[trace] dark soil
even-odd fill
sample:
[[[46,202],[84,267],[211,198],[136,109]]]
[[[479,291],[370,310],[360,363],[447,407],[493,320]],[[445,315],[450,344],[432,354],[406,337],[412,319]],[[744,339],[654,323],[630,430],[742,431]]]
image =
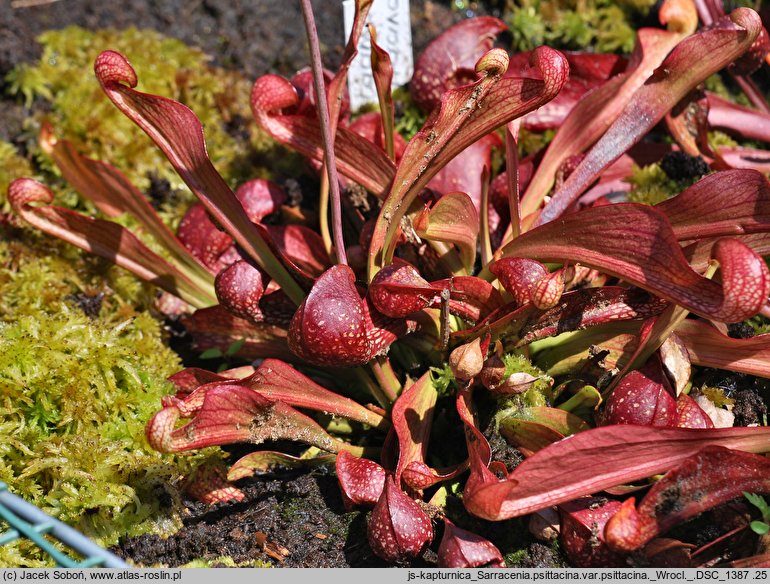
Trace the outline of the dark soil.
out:
[[[242,0],[166,0],[159,2],[148,0],[132,0],[116,10],[114,5],[96,0],[51,0],[23,8],[24,0],[17,0],[0,4],[0,78],[18,63],[31,61],[39,57],[41,48],[33,41],[42,31],[76,25],[91,29],[136,27],[154,29],[199,47],[212,57],[215,65],[237,69],[253,79],[267,72],[290,75],[307,64],[307,49],[299,2],[284,2],[279,5],[269,0],[246,2]],[[463,15],[449,11],[449,1],[414,0],[412,4],[413,39],[416,55],[434,37]],[[326,66],[333,68],[337,66],[343,49],[343,24],[341,7],[326,0],[312,0]]]
[[[142,565],[161,564],[174,567],[199,559],[212,561],[227,555],[239,564],[256,560],[286,567],[380,567],[387,565],[371,553],[366,541],[365,514],[357,511],[345,513],[336,478],[328,472],[311,473],[253,480],[242,486],[246,498],[243,502],[210,507],[200,503],[188,502],[189,515],[182,530],[165,540],[153,535],[147,535],[127,540],[116,552],[131,561]]]
[[[186,501],[188,515],[181,530],[167,539],[152,535],[129,538],[112,550],[120,556],[139,565],[160,565],[175,567],[197,560],[206,560],[216,565],[217,558],[228,557],[237,563],[260,561],[283,567],[385,567],[389,565],[372,553],[368,545],[366,531],[367,511],[345,511],[337,481],[330,469],[310,473],[263,477],[238,484],[246,496],[243,502],[210,506],[192,501]],[[451,497],[447,503],[447,511],[458,525],[482,534],[502,549],[526,548],[527,552],[520,560],[520,567],[564,567],[564,558],[550,547],[533,542],[526,529],[526,520],[515,520],[492,523],[468,516],[460,500]],[[436,567],[437,553],[443,529],[441,521],[434,521],[435,536],[432,546],[407,565],[414,567]]]

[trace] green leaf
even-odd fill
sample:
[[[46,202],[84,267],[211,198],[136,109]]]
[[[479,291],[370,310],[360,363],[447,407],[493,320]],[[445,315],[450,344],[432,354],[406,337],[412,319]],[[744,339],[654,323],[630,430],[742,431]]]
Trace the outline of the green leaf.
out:
[[[752,531],[759,535],[764,535],[770,532],[770,525],[761,521],[752,521],[750,524]]]
[[[523,447],[535,452],[570,435],[590,429],[586,422],[571,413],[557,408],[543,407],[532,407],[522,409],[499,420],[499,431],[509,443],[517,447]]]
[[[766,504],[761,496],[753,493],[743,492],[744,497],[751,503],[760,509],[764,506],[766,506]]]
[[[753,493],[743,492],[744,497],[753,505],[758,508],[763,518],[766,522],[770,522],[770,507],[763,497],[757,494]]]
[[[222,357],[223,355],[222,351],[218,348],[214,347],[206,350],[199,355],[200,359],[212,359]]]
[[[230,357],[234,356],[245,344],[245,339],[243,338],[233,342],[227,349],[224,356]]]

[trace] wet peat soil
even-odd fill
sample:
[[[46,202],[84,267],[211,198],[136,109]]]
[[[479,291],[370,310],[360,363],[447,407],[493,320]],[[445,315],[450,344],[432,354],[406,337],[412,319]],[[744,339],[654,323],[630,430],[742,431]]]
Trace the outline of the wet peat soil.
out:
[[[294,472],[238,482],[245,496],[242,502],[210,506],[193,501],[185,501],[187,516],[180,531],[166,539],[151,535],[129,538],[113,549],[115,553],[139,565],[151,566],[159,564],[172,567],[203,559],[217,565],[218,558],[227,557],[240,564],[256,561],[269,562],[278,567],[386,567],[390,565],[373,554],[367,542],[366,526],[369,514],[366,510],[345,511],[338,483],[332,468],[303,473]],[[447,504],[454,514],[464,515],[463,526],[482,534],[501,547],[515,534],[516,546],[527,550],[517,565],[521,567],[566,567],[564,558],[548,546],[535,542],[527,532],[524,519],[493,523],[470,518],[463,512],[461,501],[451,497]],[[442,521],[433,521],[436,534],[432,545],[418,558],[402,565],[413,567],[436,567],[437,551],[442,535]]]
[[[242,489],[246,497],[244,502],[212,506],[190,501],[186,502],[189,513],[184,526],[178,533],[167,539],[149,535],[128,539],[115,552],[132,562],[142,565],[160,564],[173,567],[200,559],[214,561],[226,555],[239,564],[257,560],[284,567],[382,567],[387,565],[373,555],[367,543],[364,516],[359,513],[345,513],[335,477],[329,472],[286,475],[250,481]]]
[[[278,476],[251,481],[241,486],[246,497],[243,502],[210,506],[190,501],[186,502],[189,514],[182,529],[173,536],[165,539],[152,535],[130,538],[113,551],[130,561],[144,566],[159,565],[174,567],[196,560],[208,560],[216,566],[218,558],[226,556],[240,564],[255,561],[269,562],[278,567],[310,567],[333,568],[356,567],[386,567],[390,565],[373,554],[367,542],[366,529],[367,513],[361,511],[345,512],[336,478],[331,471],[315,471],[310,473]],[[532,542],[520,567],[547,567],[564,566],[564,560],[547,546]],[[406,567],[435,567],[441,533],[439,528],[433,546]],[[505,538],[504,525],[486,523],[489,530],[493,539]]]
[[[199,559],[213,561],[226,556],[238,563],[261,561],[287,567],[375,567],[387,565],[371,553],[366,540],[366,512],[345,512],[334,473],[323,469],[305,473],[293,473],[240,481],[239,486],[245,494],[244,502],[209,506],[190,500],[185,502],[184,528],[168,539],[147,535],[123,541],[114,551],[135,564],[177,566]],[[213,57],[213,64],[244,71],[251,79],[267,72],[289,75],[307,64],[304,34],[296,25],[302,20],[297,2],[286,2],[276,11],[274,2],[233,0],[130,0],[118,9],[100,0],[36,0],[39,5],[25,7],[31,0],[0,1],[0,138],[23,147],[22,122],[29,112],[3,94],[3,77],[17,64],[36,61],[42,51],[34,38],[43,31],[77,25],[92,29],[133,27],[155,29],[203,49]],[[534,542],[520,520],[493,524],[467,518],[463,527],[473,528],[496,543],[510,540],[513,531],[519,539],[518,547],[528,550],[518,565],[522,567],[565,566],[565,559],[545,545]],[[427,42],[462,16],[449,10],[449,1],[412,0],[412,22],[416,55]],[[335,68],[342,52],[342,22],[340,9],[331,10],[329,0],[313,0],[327,67]],[[744,424],[755,423],[767,409],[756,390],[748,390]],[[436,522],[437,532],[433,545],[412,566],[435,566],[437,548],[441,538],[440,522]],[[452,506],[461,507],[459,500],[449,501]]]

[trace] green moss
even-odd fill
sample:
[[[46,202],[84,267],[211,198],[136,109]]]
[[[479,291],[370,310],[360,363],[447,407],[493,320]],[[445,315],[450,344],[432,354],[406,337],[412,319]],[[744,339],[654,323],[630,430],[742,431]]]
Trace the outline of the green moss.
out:
[[[730,101],[744,106],[753,107],[750,101],[746,95],[737,85],[734,80],[725,75],[718,73],[707,78],[704,83],[705,90],[715,94]]]
[[[6,482],[13,492],[106,545],[116,544],[119,537],[149,532],[167,534],[181,526],[178,486],[181,478],[202,461],[220,455],[213,449],[189,457],[163,455],[150,449],[144,438],[144,426],[159,406],[161,397],[173,390],[165,378],[180,367],[178,358],[165,344],[162,326],[149,312],[157,291],[103,260],[83,255],[78,249],[13,223],[0,223],[0,457],[0,480]],[[43,566],[51,561],[31,543],[22,541],[0,547],[0,566]],[[0,208],[7,210],[6,185],[15,176],[32,174],[30,166],[7,145],[0,145]],[[78,305],[76,297],[92,297],[105,294],[97,317],[89,318]]]
[[[42,71],[38,68],[25,64],[21,64],[16,67],[6,75],[5,80],[9,86],[7,90],[10,95],[19,95],[23,97],[25,107],[30,107],[36,97],[42,97],[47,100],[52,100],[53,96]]]
[[[746,321],[746,322],[753,330],[755,335],[765,334],[770,333],[770,320],[763,316],[758,315]]]
[[[734,100],[734,97],[729,90],[719,74],[714,74],[707,78],[704,83],[704,89],[726,99]]]
[[[542,132],[534,132],[521,128],[518,141],[520,158],[533,154],[546,147],[551,141],[555,135],[555,130],[549,129]]]
[[[435,367],[431,368],[431,378],[433,385],[437,392],[439,397],[446,397],[454,394],[455,389],[454,380],[454,376],[448,364],[444,364],[442,368]]]
[[[708,133],[708,139],[709,145],[712,149],[716,150],[721,147],[725,147],[729,148],[738,146],[738,142],[726,134],[722,132],[716,131],[712,131]]]
[[[61,181],[51,161],[37,148],[27,160],[19,156],[11,144],[0,143],[0,426],[0,478],[15,493],[106,546],[116,544],[120,538],[149,532],[167,536],[181,527],[181,480],[201,464],[222,457],[220,449],[209,449],[186,456],[162,454],[150,449],[144,437],[145,424],[159,408],[161,398],[174,390],[165,378],[181,368],[178,356],[168,348],[162,325],[152,314],[158,290],[104,260],[89,255],[26,226],[17,218],[4,216],[10,209],[5,195],[9,182],[22,176],[33,176],[54,188],[55,204],[96,215],[94,207]],[[289,154],[252,125],[249,136],[232,137],[226,130],[230,121],[250,120],[249,97],[251,82],[238,74],[210,67],[204,53],[151,31],[87,31],[74,27],[42,34],[43,56],[36,65],[16,68],[8,77],[8,89],[29,105],[34,100],[43,101],[57,136],[72,141],[83,154],[113,164],[141,189],[147,191],[151,176],[167,180],[178,196],[161,214],[173,226],[193,198],[153,143],[105,97],[92,72],[93,63],[99,52],[107,47],[124,53],[139,73],[139,90],[170,97],[188,105],[205,125],[209,157],[231,186],[253,177],[273,178],[282,171],[296,177],[300,156]],[[20,541],[0,547],[0,566],[50,566],[51,559],[29,542]],[[103,295],[100,311],[87,317],[78,302]],[[27,131],[34,136],[42,119],[28,119]]]
[[[627,180],[633,185],[631,190],[628,194],[628,200],[632,202],[653,205],[668,199],[678,194],[687,187],[691,185],[689,181],[671,180],[658,163],[643,167],[633,166],[632,174]]]
[[[417,106],[412,100],[411,95],[406,88],[401,87],[394,90],[393,95],[394,102],[398,105],[398,110],[395,121],[395,130],[407,141],[411,139],[420,129],[426,120],[426,116]]]
[[[22,81],[30,77],[35,83],[30,86],[21,83],[17,91],[30,92],[37,97],[50,100],[53,110],[49,118],[59,134],[86,148],[90,155],[109,162],[123,169],[140,188],[148,187],[148,172],[153,171],[172,181],[172,185],[181,187],[180,181],[140,129],[123,115],[103,94],[92,70],[94,60],[106,46],[126,55],[139,74],[141,90],[162,95],[183,101],[198,114],[206,129],[210,156],[215,165],[228,163],[234,157],[232,141],[225,135],[223,125],[226,117],[244,113],[242,104],[248,104],[249,83],[233,74],[206,67],[207,58],[201,51],[188,47],[180,41],[165,37],[155,32],[130,29],[124,31],[106,30],[91,32],[75,26],[61,30],[45,32],[38,39],[43,46],[43,54],[36,67],[24,75]],[[46,81],[41,87],[37,81],[40,76]]]
[[[645,14],[649,12],[656,4],[656,0],[618,0],[617,4],[623,7],[631,10],[639,14]]]
[[[523,394],[501,400],[501,409],[512,407],[549,405],[551,398],[551,390],[553,379],[535,365],[524,355],[513,353],[504,355],[505,370],[504,374],[506,378],[515,373],[524,372],[538,378],[529,390]],[[448,364],[440,368],[434,366],[430,369],[432,382],[440,398],[453,395],[456,388],[454,376]]]
[[[628,53],[633,49],[635,38],[633,19],[647,13],[656,3],[652,0],[627,0],[619,2],[608,0],[521,0],[521,2],[509,3],[510,9],[505,16],[511,30],[514,50],[530,50],[545,43],[563,49],[589,49],[598,52],[617,52]]]
[[[536,366],[524,355],[513,353],[504,355],[505,371],[505,378],[515,373],[526,373],[538,378],[528,390],[522,394],[510,396],[501,400],[499,407],[500,416],[504,412],[511,409],[517,410],[523,407],[535,407],[552,405],[552,378]]]
[[[307,513],[307,504],[304,498],[287,498],[282,501],[280,505],[280,512],[281,518],[289,524],[297,522],[301,517]]]
[[[153,451],[145,442],[144,426],[160,406],[160,398],[174,390],[165,378],[180,369],[179,359],[167,346],[162,326],[151,314],[158,291],[104,260],[96,258],[38,232],[12,217],[10,221],[0,221],[0,339],[0,477],[15,493],[105,545],[114,545],[120,538],[150,532],[166,536],[181,527],[181,480],[202,463],[222,456],[218,448],[178,457]],[[8,76],[10,90],[29,104],[34,100],[48,101],[49,118],[59,138],[70,139],[83,154],[114,164],[143,191],[149,187],[150,175],[167,180],[179,196],[161,213],[173,226],[192,198],[161,153],[103,94],[91,70],[98,52],[108,47],[125,53],[138,72],[141,90],[177,99],[193,109],[205,125],[209,155],[231,186],[256,176],[273,177],[272,171],[296,167],[296,156],[288,156],[264,134],[254,128],[250,137],[232,138],[225,130],[230,120],[250,119],[249,100],[250,82],[237,74],[209,67],[204,53],[150,31],[86,31],[75,27],[42,34],[43,56],[37,65],[20,67]],[[15,178],[30,175],[54,187],[55,203],[93,215],[96,209],[60,180],[50,160],[39,149],[26,161],[9,144],[0,143],[0,213],[11,211],[6,198],[7,185]],[[0,547],[0,566],[48,566],[51,560],[31,543],[20,541]],[[78,305],[78,299],[104,295],[98,316],[88,317]],[[29,120],[28,129],[33,135],[42,120]]]
[[[524,1],[521,6],[514,6],[510,14],[507,19],[513,38],[513,48],[519,50],[530,50],[545,43],[547,29],[547,25],[539,10],[539,2],[534,2]]]
[[[9,484],[12,491],[106,545],[114,544],[121,535],[136,535],[144,532],[169,533],[180,526],[175,483],[199,462],[212,456],[212,450],[185,458],[163,455],[150,449],[144,438],[144,426],[171,388],[164,378],[179,369],[178,357],[165,346],[159,323],[146,311],[138,312],[116,299],[107,299],[99,318],[90,318],[66,297],[71,295],[90,291],[81,287],[89,272],[84,264],[79,273],[51,256],[19,255],[21,243],[0,244],[0,261],[5,268],[0,273],[0,335],[3,339],[0,369],[0,480]],[[3,552],[2,565],[34,565],[43,558],[23,544],[16,544]],[[8,268],[11,260],[18,262],[15,268]]]
[[[521,566],[528,556],[528,548],[521,548],[511,552],[504,554],[504,560],[507,567],[512,567]]]

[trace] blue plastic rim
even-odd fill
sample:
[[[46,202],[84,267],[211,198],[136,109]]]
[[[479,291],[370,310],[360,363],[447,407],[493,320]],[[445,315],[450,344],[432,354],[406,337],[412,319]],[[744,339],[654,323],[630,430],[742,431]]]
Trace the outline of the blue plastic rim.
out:
[[[30,540],[52,557],[58,567],[75,568],[105,567],[126,568],[131,567],[120,558],[96,544],[75,529],[51,517],[35,506],[8,491],[8,486],[0,480],[0,528],[4,522],[9,526],[8,530],[0,533],[0,546],[25,538]],[[46,536],[54,538],[84,558],[79,560],[56,548]]]

